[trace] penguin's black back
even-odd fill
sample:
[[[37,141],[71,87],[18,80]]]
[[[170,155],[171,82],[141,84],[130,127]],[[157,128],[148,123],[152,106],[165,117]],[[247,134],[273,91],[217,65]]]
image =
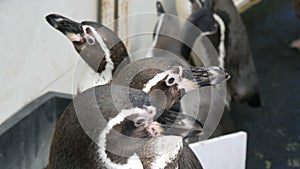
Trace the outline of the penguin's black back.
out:
[[[181,169],[203,169],[203,168],[200,162],[196,156],[188,145],[187,143],[183,142],[183,147],[181,155],[178,162],[178,168]]]
[[[142,91],[118,86],[104,85],[106,86],[99,86],[90,89],[77,96],[67,107],[58,120],[51,145],[49,163],[46,169],[87,169],[85,168],[101,169],[105,168],[101,163],[98,153],[97,154],[98,146],[94,141],[96,141],[102,129],[106,126],[106,122],[112,117],[116,116],[120,110],[119,108],[127,109],[135,107],[142,107],[145,105],[150,105],[150,101],[148,95]],[[123,102],[126,97],[128,102]]]

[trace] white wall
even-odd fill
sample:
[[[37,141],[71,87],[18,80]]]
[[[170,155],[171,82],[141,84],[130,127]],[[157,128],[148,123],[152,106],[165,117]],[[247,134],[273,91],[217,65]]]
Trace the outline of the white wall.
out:
[[[79,57],[73,48],[71,42],[66,39],[62,34],[51,27],[44,19],[47,14],[52,13],[59,13],[76,20],[96,20],[97,12],[97,0],[81,1],[83,0],[2,0],[0,3],[0,45],[1,57],[0,66],[0,87],[1,91],[0,98],[0,124],[6,119],[19,110],[28,103],[49,90],[54,91],[59,91],[65,93],[72,93],[72,77],[74,65]]]

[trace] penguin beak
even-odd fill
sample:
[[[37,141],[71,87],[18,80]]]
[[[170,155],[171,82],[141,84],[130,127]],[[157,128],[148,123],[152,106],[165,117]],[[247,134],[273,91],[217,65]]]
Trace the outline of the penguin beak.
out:
[[[198,87],[209,86],[211,86],[219,84],[228,80],[230,77],[229,73],[224,69],[220,67],[216,66],[210,66],[208,67],[191,67],[190,70],[194,78],[194,80]]]
[[[82,42],[82,40],[83,40],[81,35],[83,32],[83,31],[81,23],[78,23],[60,15],[56,14],[49,14],[51,15],[47,15],[46,18],[47,22],[53,27],[61,32],[66,36],[73,42]]]
[[[157,121],[148,126],[148,131],[151,133],[155,132],[157,137],[158,136],[165,135],[170,135],[181,136],[185,138],[190,137],[196,137],[202,135],[203,127],[202,123],[196,119],[192,117],[185,114],[180,113],[168,110],[166,110],[157,120]]]

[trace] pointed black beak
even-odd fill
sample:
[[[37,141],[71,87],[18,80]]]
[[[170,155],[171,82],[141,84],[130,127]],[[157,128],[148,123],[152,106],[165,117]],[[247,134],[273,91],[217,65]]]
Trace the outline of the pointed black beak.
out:
[[[176,112],[169,110],[165,110],[164,112],[157,120],[158,123],[153,124],[155,125],[159,128],[161,136],[162,135],[172,135],[185,137],[196,137],[202,135],[203,126],[201,122],[194,118],[188,115],[177,112]]]
[[[82,33],[83,33],[82,27],[81,23],[76,22],[69,19],[60,15],[56,14],[49,14],[51,15],[47,15],[46,18],[47,22],[53,27],[61,32],[65,35],[69,37],[73,36],[74,35],[78,35]]]
[[[229,73],[224,69],[220,67],[216,66],[210,66],[208,67],[191,67],[190,70],[192,73],[198,86],[199,87],[216,85],[228,80],[230,77]]]

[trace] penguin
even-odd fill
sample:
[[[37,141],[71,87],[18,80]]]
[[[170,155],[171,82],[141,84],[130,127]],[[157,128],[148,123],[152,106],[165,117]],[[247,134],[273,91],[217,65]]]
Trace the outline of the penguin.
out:
[[[261,105],[260,93],[258,87],[258,82],[255,65],[254,64],[246,30],[241,18],[236,9],[232,1],[206,0],[203,2],[199,0],[191,0],[191,4],[204,4],[198,10],[194,8],[192,13],[188,20],[190,22],[202,31],[201,36],[206,35],[220,55],[218,61],[220,67],[226,68],[232,77],[227,86],[228,86],[229,95],[227,99],[228,105],[231,101],[241,103],[245,102],[252,107],[260,107]],[[200,33],[199,31],[191,31],[191,27],[187,26],[184,31],[185,37],[187,39],[193,44]],[[186,46],[188,45],[182,45],[181,49],[181,53],[192,65],[193,63],[190,57],[191,49]]]
[[[203,31],[202,35],[211,35],[217,33],[218,29],[218,25],[213,18],[212,13],[206,13],[211,11],[209,10],[203,10],[207,8],[208,4],[204,5],[202,1],[192,0],[192,4],[193,12],[197,8],[202,7],[201,14],[195,13],[192,15],[188,21],[188,23],[192,22],[193,20],[197,20],[191,24],[186,24],[186,22],[183,23],[186,28],[181,28],[182,20],[176,16],[167,14],[164,8],[162,3],[159,1],[156,2],[156,5],[158,17],[157,23],[154,28],[153,41],[150,52],[154,49],[160,49],[169,51],[178,56],[183,58],[188,61],[191,65],[195,65],[191,60],[190,55],[191,49],[187,46],[192,46],[194,42],[197,38],[197,36],[185,36],[187,31],[193,31],[195,35],[196,33],[200,33],[199,28]],[[197,21],[201,18],[206,22],[200,22],[200,25],[197,25],[197,30],[193,24],[198,24]],[[154,55],[149,52],[150,54]]]
[[[60,117],[57,123],[51,145],[49,161],[48,165],[45,169],[80,169],[90,168],[99,169],[127,169],[132,168],[136,169],[143,168],[187,168],[202,168],[200,163],[197,158],[189,148],[183,141],[183,137],[189,137],[198,136],[202,131],[202,124],[194,118],[179,112],[163,112],[159,103],[154,100],[146,93],[140,90],[114,85],[104,85],[91,88],[76,96]],[[166,148],[152,140],[156,138],[170,139],[174,142],[168,146],[172,151],[162,157],[156,151]]]
[[[181,44],[181,54],[191,65],[195,65],[195,64],[191,57],[191,48],[188,46],[193,46],[198,36],[207,36],[212,44],[219,54],[219,66],[224,67],[223,59],[225,54],[224,38],[225,34],[225,25],[223,21],[218,14],[213,13],[213,0],[208,0],[204,3],[199,0],[191,0],[192,5],[193,9],[192,8],[193,13],[189,17],[186,24],[184,25],[183,32],[184,37],[183,40],[188,44]]]
[[[112,80],[112,76],[115,72],[117,66],[121,64],[126,64],[130,62],[127,51],[125,46],[115,33],[111,30],[102,24],[88,21],[86,21],[79,23],[58,14],[50,14],[46,16],[47,22],[53,27],[61,32],[73,43],[75,50],[79,53],[81,57],[88,65],[88,70],[85,76],[88,78],[87,82],[83,81],[79,85],[78,89],[78,93],[79,93],[93,86],[107,84]]]
[[[229,74],[222,68],[213,66],[211,67],[191,67],[191,70],[185,63],[166,57],[164,57],[165,53],[156,53],[163,56],[161,57],[151,58],[139,60],[131,63],[125,46],[116,34],[108,28],[100,24],[86,21],[79,23],[57,14],[51,14],[45,17],[49,24],[61,32],[71,40],[75,48],[79,54],[93,70],[97,74],[96,79],[105,79],[110,81],[105,83],[119,84],[142,90],[148,93],[156,89],[163,91],[168,98],[167,108],[172,107],[174,101],[179,100],[185,93],[203,86],[216,85],[225,81],[230,78]],[[92,38],[95,40],[92,46],[87,41]],[[137,73],[137,70],[142,69],[147,67],[151,67],[149,68]],[[107,59],[111,61],[110,67],[108,65]],[[94,83],[94,86],[100,85],[103,83]],[[170,84],[168,80],[174,80]],[[189,76],[184,77],[184,73]],[[131,76],[135,74],[135,78]],[[160,81],[161,85],[157,85]],[[100,65],[95,64],[100,62]],[[175,69],[179,71],[174,72]],[[108,67],[109,71],[106,70]],[[158,79],[163,76],[163,78]]]
[[[156,6],[158,18],[157,22],[154,28],[153,35],[153,41],[151,46],[146,56],[146,58],[157,56],[156,52],[155,54],[155,49],[159,49],[168,51],[172,52],[175,56],[180,56],[180,50],[181,44],[180,40],[181,34],[180,20],[175,16],[173,15],[167,14],[164,8],[162,3],[160,1],[156,1]]]
[[[184,95],[195,90],[208,86],[213,86],[218,85],[224,82],[230,78],[230,75],[225,70],[215,66],[205,67],[193,67],[187,68],[183,66],[178,66],[178,62],[170,58],[162,56],[163,57],[158,57],[143,59],[136,61],[125,66],[122,70],[123,73],[120,73],[114,76],[112,83],[142,90],[147,93],[153,96],[161,97],[165,97],[165,109],[169,109],[174,106],[175,103],[179,102]],[[122,75],[126,71],[126,76]],[[149,66],[150,65],[155,65],[155,67]]]

